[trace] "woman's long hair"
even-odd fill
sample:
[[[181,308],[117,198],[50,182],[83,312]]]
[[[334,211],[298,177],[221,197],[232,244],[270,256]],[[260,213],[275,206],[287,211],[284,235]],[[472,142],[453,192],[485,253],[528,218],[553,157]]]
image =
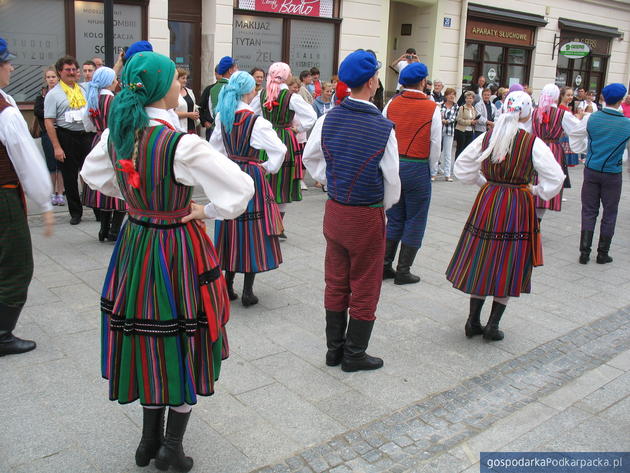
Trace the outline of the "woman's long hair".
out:
[[[492,132],[488,146],[482,153],[477,161],[482,161],[492,155],[492,163],[501,163],[511,151],[515,136],[518,130],[519,120],[523,118],[527,118],[531,114],[532,106],[531,98],[527,93],[520,91],[509,93],[502,107],[502,113],[496,121]]]
[[[265,107],[269,108],[273,107],[273,102],[276,101],[280,91],[280,85],[284,83],[291,74],[291,70],[288,64],[280,62],[277,62],[270,65],[267,77],[266,94],[266,100],[264,104]]]
[[[219,94],[216,111],[220,117],[221,122],[226,132],[230,133],[233,127],[237,107],[239,102],[243,96],[253,91],[256,85],[255,80],[250,74],[244,71],[238,71],[231,76],[228,83],[223,86]]]

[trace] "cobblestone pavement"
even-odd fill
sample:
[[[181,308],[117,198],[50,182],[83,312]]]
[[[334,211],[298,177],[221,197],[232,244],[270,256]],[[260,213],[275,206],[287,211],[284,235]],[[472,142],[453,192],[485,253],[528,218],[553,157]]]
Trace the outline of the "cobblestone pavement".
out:
[[[302,203],[291,205],[287,214],[287,241],[282,243],[284,263],[278,270],[258,276],[255,288],[261,304],[247,309],[235,302],[229,326],[231,357],[225,362],[215,396],[201,400],[194,409],[186,439],[186,450],[195,460],[195,470],[227,473],[268,472],[478,472],[479,451],[518,450],[630,450],[630,316],[630,207],[624,194],[611,253],[615,261],[608,265],[578,265],[580,168],[570,170],[574,188],[566,190],[563,213],[549,213],[543,222],[544,266],[534,270],[533,293],[510,301],[502,322],[506,340],[494,343],[465,339],[462,328],[467,314],[467,297],[451,288],[443,275],[477,190],[457,183],[435,182],[426,240],[413,269],[422,276],[422,283],[403,287],[385,282],[369,352],[384,357],[385,367],[374,372],[349,374],[324,365],[323,269],[324,241],[320,231],[325,194],[311,187]],[[37,215],[31,217],[36,272],[16,334],[37,340],[38,349],[25,355],[0,358],[0,401],[5,405],[0,416],[0,472],[127,472],[152,471],[134,466],[133,453],[140,436],[141,412],[137,405],[120,406],[107,400],[107,384],[100,376],[100,329],[99,294],[113,245],[96,241],[98,226],[88,210],[80,226],[70,227],[65,209],[59,209],[55,238],[44,239]]]

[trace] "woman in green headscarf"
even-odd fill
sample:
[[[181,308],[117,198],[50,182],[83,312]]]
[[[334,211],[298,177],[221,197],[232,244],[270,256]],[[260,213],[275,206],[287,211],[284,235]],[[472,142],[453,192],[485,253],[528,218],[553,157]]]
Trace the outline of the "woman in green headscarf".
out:
[[[109,398],[123,404],[140,400],[144,413],[142,439],[136,453],[136,464],[146,466],[153,457],[157,468],[165,470],[172,466],[179,471],[189,471],[194,461],[183,454],[182,440],[193,404],[197,403],[197,395],[212,395],[222,361],[228,353],[225,325],[229,317],[229,300],[214,247],[203,227],[195,219],[219,217],[232,220],[243,212],[254,193],[253,180],[225,156],[213,150],[206,141],[197,136],[176,132],[168,110],[177,106],[180,85],[176,79],[175,64],[168,58],[155,52],[140,52],[125,64],[122,79],[123,88],[113,101],[109,118],[109,127],[86,160],[81,175],[90,187],[107,195],[126,199],[130,216],[116,243],[102,292],[102,375],[109,380]],[[204,207],[190,202],[194,185],[200,185],[211,202]],[[170,406],[165,436],[163,430],[165,406]]]

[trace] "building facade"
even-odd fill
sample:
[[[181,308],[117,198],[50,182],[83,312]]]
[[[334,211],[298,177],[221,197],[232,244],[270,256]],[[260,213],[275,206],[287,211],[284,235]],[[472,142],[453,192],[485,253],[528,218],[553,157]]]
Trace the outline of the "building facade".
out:
[[[243,70],[259,67],[266,69],[270,63],[281,60],[290,64],[295,74],[314,66],[319,68],[325,81],[336,72],[340,60],[356,48],[373,49],[384,65],[381,76],[387,92],[394,93],[398,76],[387,66],[409,47],[414,47],[429,69],[432,77],[458,89],[484,74],[490,83],[509,86],[512,82],[529,83],[536,91],[549,81],[599,91],[606,82],[616,81],[628,84],[630,80],[630,0],[562,0],[544,3],[539,0],[487,0],[482,4],[458,0],[115,0],[115,50],[141,39],[148,39],[157,51],[171,56],[177,65],[190,70],[191,85],[197,91],[213,81],[213,67],[222,56],[234,55]],[[80,62],[103,54],[103,5],[101,1],[47,0],[1,0],[0,5],[0,35],[7,38],[11,49],[17,52],[16,69],[10,91],[20,103],[31,103],[42,84],[42,69],[65,53],[75,55]],[[588,45],[589,55],[574,59],[557,53],[567,42],[576,42]]]

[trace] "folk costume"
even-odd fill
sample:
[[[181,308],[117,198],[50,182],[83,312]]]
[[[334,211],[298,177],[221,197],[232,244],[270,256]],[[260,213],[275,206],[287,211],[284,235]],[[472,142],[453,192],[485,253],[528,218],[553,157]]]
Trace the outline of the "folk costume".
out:
[[[303,178],[302,153],[302,147],[298,141],[297,134],[311,130],[317,118],[313,108],[300,95],[290,92],[285,82],[291,73],[289,66],[283,63],[275,63],[270,66],[267,78],[267,88],[252,100],[251,106],[255,112],[271,122],[279,137],[287,148],[285,158],[279,173],[267,175],[279,207],[284,215],[288,203],[302,200],[302,196],[300,182]],[[264,162],[269,158],[265,151],[261,149],[260,160]],[[294,129],[294,118],[296,118],[299,125]]]
[[[546,200],[560,192],[564,178],[562,170],[548,146],[543,141],[524,130],[526,125],[520,121],[531,114],[531,99],[525,91],[510,93],[502,107],[502,112],[492,131],[482,134],[472,142],[456,161],[454,169],[456,177],[466,184],[478,184],[480,189],[446,273],[447,278],[455,288],[471,295],[469,317],[465,327],[466,337],[482,334],[486,340],[502,340],[503,334],[498,327],[509,297],[516,297],[530,292],[532,267],[542,265],[542,250],[538,223],[535,216],[534,195]],[[495,296],[488,324],[483,329],[480,323],[480,314],[486,296]],[[538,173],[538,183],[530,187],[534,172]]]
[[[399,285],[420,282],[420,277],[412,274],[410,270],[417,253],[421,246],[426,227],[431,195],[430,162],[438,160],[441,151],[442,125],[440,107],[419,89],[409,88],[421,83],[429,75],[425,65],[421,63],[412,63],[403,69],[398,78],[403,87],[402,91],[387,104],[383,111],[383,115],[394,123],[398,142],[400,178],[402,187],[400,200],[387,211],[387,237],[384,261],[383,279],[394,278],[394,283]],[[392,265],[400,241],[401,247],[397,267],[395,272]]]
[[[227,156],[239,166],[241,170],[251,177],[255,186],[255,196],[248,202],[246,211],[236,219],[226,220],[217,220],[215,226],[215,244],[221,265],[226,272],[226,278],[230,299],[235,300],[237,296],[233,288],[235,273],[244,273],[245,282],[241,302],[246,307],[256,304],[259,298],[252,293],[255,274],[277,268],[282,261],[281,251],[278,237],[282,232],[282,220],[270,186],[265,176],[278,172],[284,160],[286,149],[269,122],[262,117],[255,115],[251,107],[240,100],[255,89],[255,82],[252,76],[243,71],[238,71],[230,78],[229,83],[221,90],[215,128],[210,140],[210,145],[217,151]],[[261,163],[259,157],[261,149],[266,151],[269,160]]]
[[[93,147],[100,141],[102,133],[107,127],[107,121],[111,104],[114,97],[113,92],[106,88],[112,85],[116,79],[116,73],[108,67],[101,67],[95,71],[92,81],[88,83],[87,104],[87,114],[84,120],[87,130],[95,132]],[[83,205],[100,210],[100,227],[98,238],[101,242],[106,240],[116,241],[126,210],[126,205],[123,200],[108,196],[91,189],[85,184],[83,188],[82,201]]]
[[[208,218],[234,218],[243,212],[254,191],[252,180],[227,158],[213,150],[206,141],[195,135],[176,132],[168,120],[168,110],[144,107],[163,98],[174,85],[175,64],[167,57],[151,52],[142,52],[133,56],[125,66],[122,77],[123,89],[114,99],[110,113],[110,127],[88,157],[82,172],[83,179],[94,189],[127,202],[129,216],[114,249],[102,292],[102,376],[109,380],[109,398],[123,404],[139,400],[144,407],[143,436],[136,453],[136,463],[142,467],[155,457],[158,469],[165,470],[172,466],[179,471],[189,471],[193,460],[183,455],[182,441],[192,406],[200,395],[211,395],[220,372],[221,360],[229,355],[225,327],[229,317],[229,302],[225,283],[214,247],[203,226],[194,221],[182,224],[182,218],[188,214],[194,185],[200,185],[211,201],[205,209]],[[165,438],[163,431],[164,406],[170,406]]]
[[[582,210],[581,215],[580,264],[588,264],[600,203],[603,208],[596,263],[603,264],[612,262],[609,251],[616,224],[618,208],[622,187],[622,165],[624,150],[630,151],[630,119],[624,116],[622,111],[612,106],[618,104],[627,93],[626,87],[618,82],[605,86],[602,92],[607,106],[591,115],[587,125],[588,137],[588,150],[581,193]]]
[[[43,158],[34,143],[27,125],[14,100],[0,88],[0,356],[28,352],[36,347],[35,342],[18,338],[12,334],[27,298],[28,289],[33,273],[33,261],[31,239],[28,226],[24,193],[41,207],[42,211],[52,211],[50,196],[52,192],[52,184]],[[0,67],[11,67],[9,63],[14,57],[8,50],[5,39],[0,38]],[[0,82],[0,86],[8,85]]]
[[[561,166],[566,177],[569,174],[561,139],[564,134],[568,137],[571,149],[578,153],[583,153],[586,149],[586,126],[587,120],[580,120],[573,115],[557,107],[560,90],[555,84],[548,84],[542,89],[538,107],[533,111],[531,123],[533,135],[543,140],[552,151],[557,161]],[[542,219],[546,210],[560,211],[562,202],[562,191],[548,201],[537,196],[535,200],[538,218]],[[535,175],[534,184],[538,182]]]
[[[355,98],[351,95],[317,121],[305,148],[304,163],[313,178],[326,185],[328,194],[322,230],[326,239],[325,282],[326,335],[328,350],[325,363],[330,366],[341,364],[344,371],[379,369],[384,361],[366,354],[375,319],[375,314],[382,283],[382,264],[385,248],[385,212],[400,198],[400,185],[398,148],[392,122],[383,117],[378,108],[368,101]],[[340,79],[353,88],[376,86],[374,79],[380,65],[373,55],[363,50],[352,52],[342,63],[339,72]]]

